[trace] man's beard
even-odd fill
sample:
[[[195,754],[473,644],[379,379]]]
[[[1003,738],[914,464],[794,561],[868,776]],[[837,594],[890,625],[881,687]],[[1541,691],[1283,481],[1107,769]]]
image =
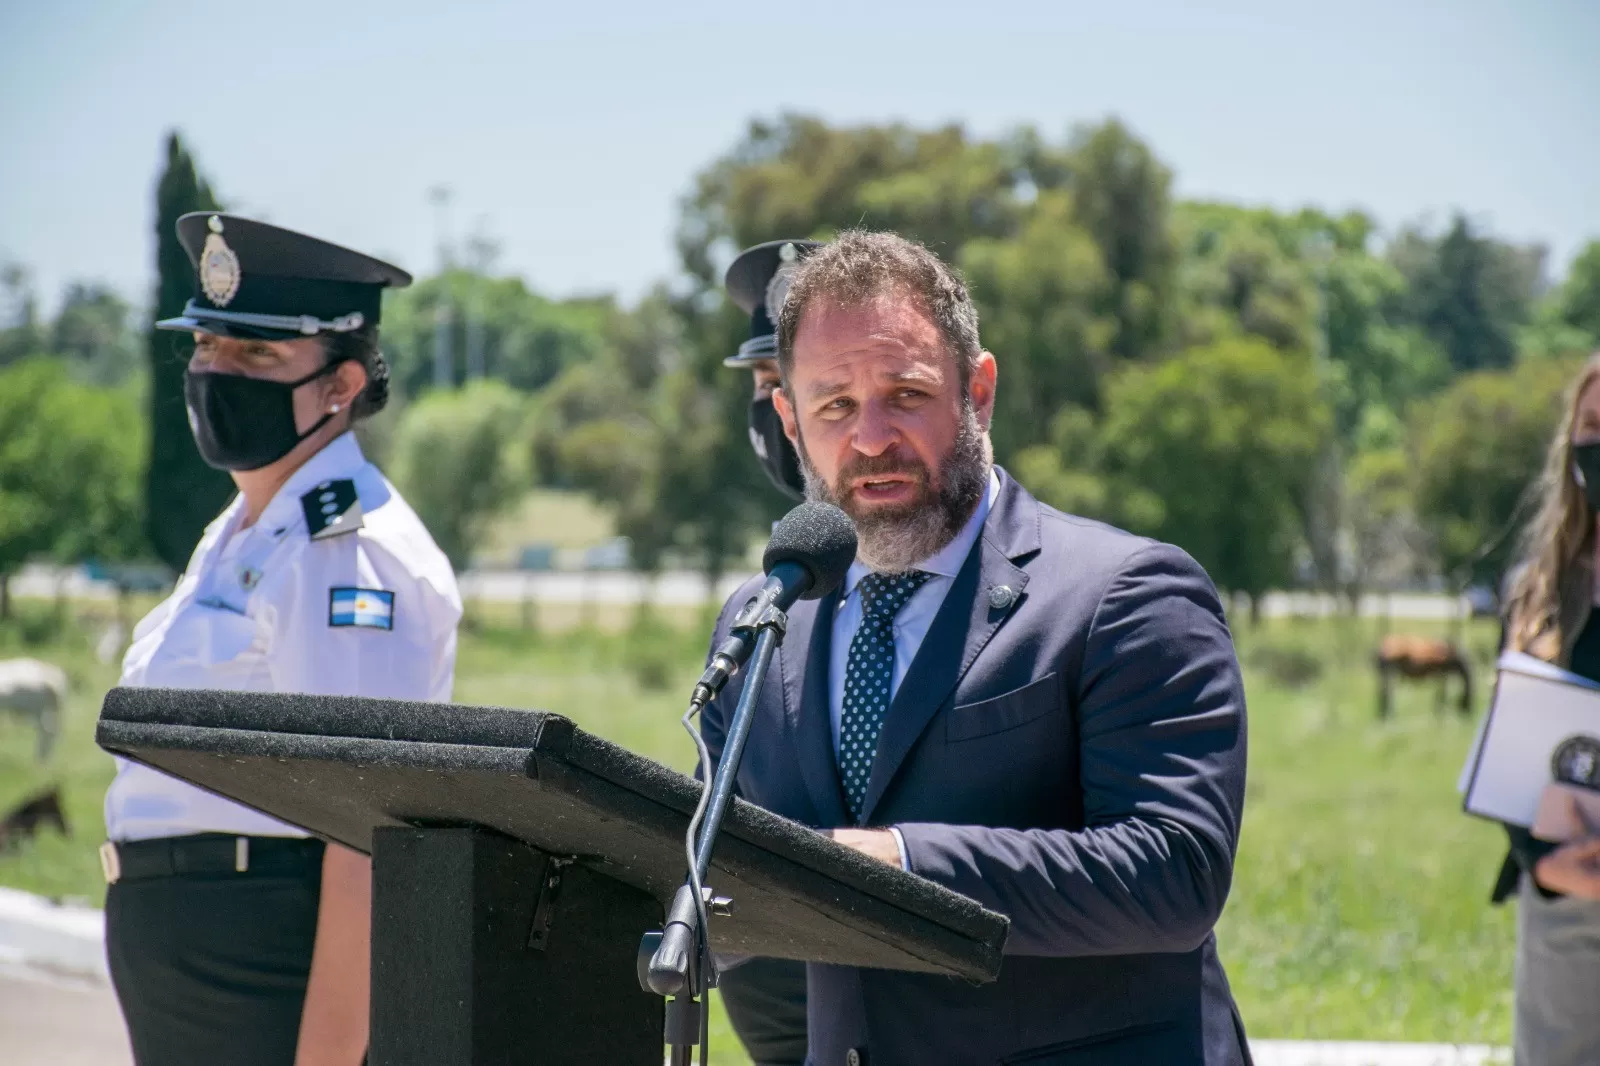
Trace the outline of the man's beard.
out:
[[[858,541],[857,559],[877,573],[900,573],[911,569],[950,543],[972,515],[986,487],[991,461],[987,440],[978,425],[974,408],[969,401],[963,404],[961,426],[949,452],[941,459],[937,491],[933,488],[926,464],[895,449],[876,456],[854,455],[830,486],[817,472],[801,439],[796,443],[809,500],[840,506],[855,523]],[[861,505],[847,487],[858,478],[892,473],[910,477],[919,490],[915,498],[901,505]]]

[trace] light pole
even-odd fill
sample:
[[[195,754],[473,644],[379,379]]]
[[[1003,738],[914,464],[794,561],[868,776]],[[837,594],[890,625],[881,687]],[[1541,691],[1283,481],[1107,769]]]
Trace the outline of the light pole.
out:
[[[453,385],[452,318],[448,292],[448,273],[453,260],[448,237],[448,211],[454,192],[446,185],[440,184],[429,188],[426,199],[434,207],[437,266],[441,281],[440,298],[434,309],[433,381],[435,388],[448,388]]]
[[[1310,534],[1308,538],[1319,577],[1325,591],[1337,598],[1341,589],[1340,528],[1342,516],[1342,469],[1337,427],[1335,419],[1320,444],[1315,464],[1309,502]],[[1326,280],[1328,267],[1334,252],[1334,241],[1326,231],[1319,229],[1307,235],[1302,242],[1302,253],[1311,264],[1314,283],[1315,317],[1312,358],[1318,396],[1332,409],[1330,350],[1327,326]]]
[[[435,235],[437,262],[437,269],[441,274],[453,266],[453,255],[449,240],[449,208],[454,196],[453,190],[446,184],[437,184],[427,189],[426,198],[434,210]]]
[[[474,232],[465,239],[465,266],[473,274],[465,308],[465,372],[467,381],[485,378],[487,371],[485,325],[484,321],[486,293],[484,289],[499,254],[499,245],[488,233],[488,219],[480,217],[475,224]]]
[[[452,335],[452,316],[447,297],[442,297],[434,310],[434,362],[433,385],[438,388],[450,388],[453,384],[453,359],[451,347]]]

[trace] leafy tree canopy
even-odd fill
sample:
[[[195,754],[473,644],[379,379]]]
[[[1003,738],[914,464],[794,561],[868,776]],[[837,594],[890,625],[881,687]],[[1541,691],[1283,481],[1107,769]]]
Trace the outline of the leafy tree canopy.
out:
[[[453,390],[435,390],[405,408],[394,430],[389,463],[390,476],[456,568],[469,566],[473,546],[481,540],[486,522],[513,504],[530,481],[528,434],[529,406],[525,396],[500,382],[484,380]]]
[[[443,345],[447,383],[454,386],[467,378],[469,370],[531,392],[545,387],[570,366],[594,360],[606,342],[606,331],[619,312],[610,298],[553,301],[529,290],[521,278],[493,277],[457,268],[387,296],[382,327],[383,343],[397,389],[405,396],[418,396],[434,384],[436,355]]]
[[[1387,256],[1406,279],[1408,318],[1442,348],[1454,371],[1462,372],[1508,367],[1514,361],[1516,329],[1529,320],[1536,299],[1543,293],[1545,249],[1538,246],[1518,247],[1482,236],[1466,217],[1457,213],[1444,233],[1436,236],[1416,227],[1405,230],[1391,244]]]
[[[1422,524],[1432,538],[1441,569],[1455,584],[1472,580],[1494,583],[1511,559],[1519,519],[1527,518],[1531,489],[1540,474],[1549,442],[1561,418],[1564,393],[1578,371],[1575,362],[1528,361],[1508,372],[1481,372],[1463,376],[1437,397],[1419,406],[1413,415],[1411,437],[1416,481],[1413,500]]]
[[[119,562],[146,557],[148,549],[142,533],[142,483],[146,426],[139,412],[139,398],[131,389],[98,387],[75,380],[61,359],[33,357],[0,370],[0,582],[32,558],[50,558],[60,563]]]

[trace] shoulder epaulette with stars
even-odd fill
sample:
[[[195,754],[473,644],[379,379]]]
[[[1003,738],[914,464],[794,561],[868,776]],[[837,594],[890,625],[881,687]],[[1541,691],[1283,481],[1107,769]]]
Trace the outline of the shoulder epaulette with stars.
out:
[[[353,532],[363,527],[362,511],[354,482],[348,479],[338,479],[323,482],[300,497],[311,540],[328,538]]]

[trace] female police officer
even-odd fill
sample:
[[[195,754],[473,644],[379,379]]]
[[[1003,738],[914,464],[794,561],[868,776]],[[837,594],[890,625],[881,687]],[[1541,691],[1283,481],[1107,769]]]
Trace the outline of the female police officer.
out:
[[[410,284],[410,275],[386,263],[300,234],[223,213],[181,217],[178,233],[197,269],[197,293],[182,316],[157,325],[196,336],[185,388],[191,427],[205,462],[230,472],[239,494],[207,530],[172,595],[138,625],[124,662],[122,684],[447,700],[451,690],[460,602],[451,568],[417,517],[362,452],[349,428],[387,399],[387,369],[376,347],[381,290]],[[280,1066],[360,1063],[366,1047],[370,870],[366,858],[142,766],[122,761],[106,800],[107,946],[112,976],[140,1066],[223,1063]]]

